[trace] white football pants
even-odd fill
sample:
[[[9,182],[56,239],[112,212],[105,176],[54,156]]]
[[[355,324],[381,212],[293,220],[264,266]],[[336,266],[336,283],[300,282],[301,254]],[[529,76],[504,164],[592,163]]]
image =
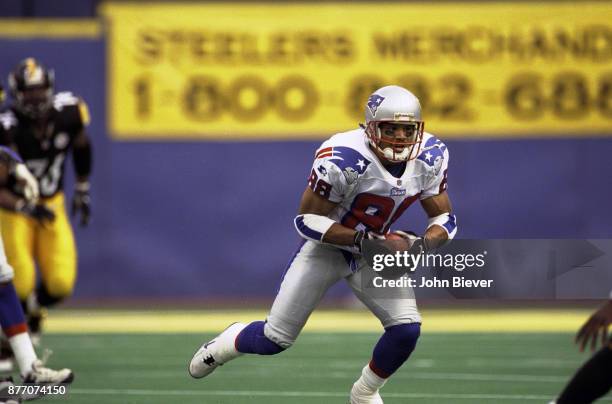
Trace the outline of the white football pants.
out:
[[[393,292],[394,298],[382,298],[372,296],[372,288],[362,288],[361,281],[362,268],[368,264],[361,257],[357,261],[357,271],[353,273],[341,251],[334,247],[307,240],[298,251],[286,272],[280,288],[267,319],[264,330],[265,336],[282,347],[287,348],[292,345],[306,323],[310,315],[330,287],[343,278],[347,281],[358,299],[378,318],[384,328],[400,324],[421,322],[413,291],[408,288],[400,289]]]

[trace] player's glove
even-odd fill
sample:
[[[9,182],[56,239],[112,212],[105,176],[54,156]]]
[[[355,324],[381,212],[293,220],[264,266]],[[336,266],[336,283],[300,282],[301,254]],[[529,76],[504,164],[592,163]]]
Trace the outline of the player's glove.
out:
[[[72,202],[71,214],[73,217],[78,213],[80,213],[80,225],[84,227],[87,226],[90,220],[91,212],[91,201],[89,192],[90,188],[89,182],[81,182],[76,185],[75,191]]]
[[[355,233],[353,241],[355,247],[361,252],[362,250],[363,242],[366,240],[383,240],[385,237],[382,235],[372,232],[368,230],[360,230]]]
[[[55,213],[51,210],[45,206],[41,204],[28,203],[24,200],[20,200],[15,207],[16,211],[17,211],[26,215],[33,218],[42,224],[55,220]]]

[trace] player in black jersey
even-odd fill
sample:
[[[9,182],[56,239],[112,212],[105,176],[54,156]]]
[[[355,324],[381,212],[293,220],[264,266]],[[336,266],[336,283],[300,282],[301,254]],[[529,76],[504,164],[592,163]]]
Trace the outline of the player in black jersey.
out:
[[[38,358],[28,333],[25,317],[12,281],[14,272],[5,255],[2,239],[0,237],[0,324],[3,334],[3,343],[10,349],[19,368],[23,383],[44,386],[73,382],[74,374],[70,369],[53,370],[44,366],[44,362]],[[38,182],[29,171],[19,156],[12,150],[4,146],[0,146],[0,188],[4,188],[10,184],[14,187],[18,187],[23,195],[25,203],[31,206],[35,206],[39,196]],[[27,397],[14,393],[14,385],[12,377],[0,377],[0,404],[17,404]],[[4,100],[4,92],[0,84],[0,106]],[[32,399],[36,396],[30,396],[26,398]],[[3,370],[8,371],[8,367]]]
[[[89,117],[87,106],[83,100],[69,92],[54,93],[54,73],[31,57],[21,62],[9,76],[9,91],[13,101],[0,115],[0,143],[16,150],[39,182],[40,194],[40,203],[35,209],[27,205],[17,189],[0,191],[0,200],[3,206],[13,206],[9,209],[0,210],[0,225],[8,258],[15,270],[14,284],[29,317],[29,323],[33,337],[39,334],[43,308],[51,306],[71,295],[76,277],[76,249],[72,230],[66,214],[63,188],[65,164],[68,155],[72,154],[76,175],[76,188],[72,201],[73,214],[80,213],[80,225],[87,225],[90,217],[89,175],[91,171],[92,153],[89,139],[86,133]],[[40,270],[41,279],[37,286],[36,267]]]
[[[588,360],[582,366],[574,375],[565,387],[560,396],[552,404],[590,404],[607,394],[612,388],[612,337],[608,333],[608,329],[612,323],[612,292],[611,299],[592,315],[580,329],[576,337],[576,341],[580,346],[581,351],[590,344],[591,351],[596,348],[598,341],[601,341],[601,348]]]

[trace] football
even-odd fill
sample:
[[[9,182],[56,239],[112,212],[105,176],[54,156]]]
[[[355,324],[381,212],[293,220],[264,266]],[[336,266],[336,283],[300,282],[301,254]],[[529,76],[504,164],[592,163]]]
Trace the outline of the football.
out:
[[[388,240],[407,240],[405,237],[399,234],[394,232],[390,232],[385,235],[385,239]]]
[[[395,251],[405,251],[409,250],[412,245],[413,241],[405,236],[405,235],[394,232],[390,232],[385,235],[385,240],[387,240],[390,247]]]

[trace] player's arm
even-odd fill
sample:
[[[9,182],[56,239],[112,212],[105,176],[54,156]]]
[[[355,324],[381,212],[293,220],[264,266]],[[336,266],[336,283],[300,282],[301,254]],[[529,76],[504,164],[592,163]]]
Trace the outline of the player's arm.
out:
[[[90,191],[90,185],[89,178],[91,174],[92,164],[92,150],[91,143],[86,131],[86,128],[90,120],[89,114],[87,106],[83,100],[78,100],[79,119],[78,132],[73,141],[72,149],[73,153],[73,159],[77,183],[76,181],[75,191],[72,202],[72,216],[80,212],[80,222],[81,226],[86,226],[89,222],[91,214]]]
[[[7,188],[10,172],[10,168],[8,164],[1,159],[0,160],[0,207],[9,210],[15,211],[19,200],[21,199]]]
[[[580,346],[580,350],[583,351],[585,347],[590,343],[591,350],[594,350],[601,335],[602,346],[608,343],[608,328],[612,322],[612,299],[611,299],[591,316],[588,320],[580,329],[576,336],[576,341]]]
[[[448,184],[447,179],[450,153],[447,147],[442,143],[438,141],[437,148],[431,150],[435,156],[434,165],[438,167],[430,171],[431,176],[421,194],[420,201],[422,206],[428,217],[428,226],[422,238],[422,243],[425,250],[430,249],[434,249],[453,239],[457,231],[456,217],[452,212],[452,206],[447,191]]]
[[[8,185],[8,181],[10,172],[9,173],[10,168],[9,165],[0,159],[0,187],[4,188]]]
[[[34,176],[31,174],[19,156],[12,150],[4,146],[0,146],[0,207],[9,210],[20,212],[36,219],[41,222],[50,221],[55,218],[55,214],[43,205],[38,205],[39,192],[38,183]],[[19,196],[7,188],[10,177],[13,177],[23,196]]]
[[[357,231],[342,225],[327,217],[338,204],[331,201],[315,193],[312,189],[308,187],[303,194],[299,210],[299,214],[295,219],[296,228],[301,235],[306,238],[315,241],[337,245],[346,246],[354,246],[356,242]]]
[[[17,121],[13,113],[9,111],[1,114],[0,137],[0,207],[11,210],[21,211],[27,205],[31,206],[37,203],[39,196],[39,187],[37,179],[31,174],[17,151],[17,146],[14,139]],[[9,182],[10,177],[15,180],[18,191],[22,196],[17,195],[6,188]]]
[[[84,183],[89,181],[89,177],[91,173],[92,161],[92,152],[91,143],[85,130],[84,129],[74,138],[73,149],[73,155],[75,171],[76,173],[77,183]]]
[[[0,208],[15,211],[21,198],[13,193],[7,188],[11,171],[14,169],[16,163],[21,161],[16,152],[12,134],[12,126],[0,126],[0,144],[7,146],[0,146]]]
[[[0,207],[9,210],[16,211],[26,203],[25,199],[15,194],[7,188],[11,174],[14,174],[15,179],[22,177],[19,185],[23,187],[25,197],[35,200],[39,197],[38,183],[29,172],[16,150],[16,146],[13,140],[13,133],[16,121],[13,115],[8,112],[2,114],[2,124],[0,127]]]
[[[452,213],[452,207],[448,192],[444,191],[437,195],[421,200],[421,204],[429,219],[427,228],[423,238],[428,249],[433,249],[439,247],[454,237],[457,229],[455,216]]]
[[[41,223],[52,222],[55,218],[55,213],[45,206],[45,205],[37,203],[35,199],[30,199],[23,197],[17,195],[4,186],[7,184],[3,182],[0,189],[0,208],[17,212],[30,217]],[[5,168],[0,163],[0,182],[4,177],[4,172]]]
[[[0,146],[0,186],[4,187],[8,184],[8,180],[11,175],[14,178],[21,190],[27,202],[36,202],[39,197],[39,191],[38,182],[30,172],[16,151],[6,146]]]

